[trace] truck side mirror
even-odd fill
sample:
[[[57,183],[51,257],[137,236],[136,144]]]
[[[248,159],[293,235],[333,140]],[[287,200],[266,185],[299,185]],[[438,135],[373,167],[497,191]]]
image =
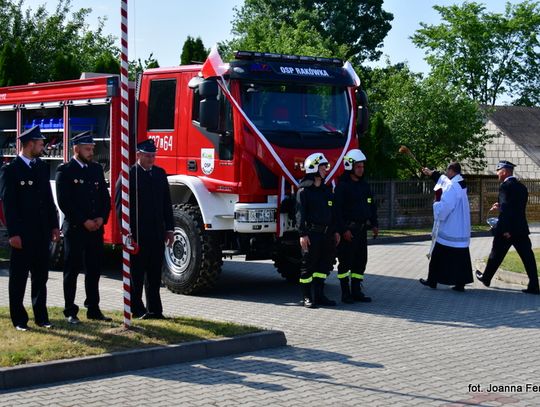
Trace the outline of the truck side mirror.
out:
[[[201,127],[206,128],[209,132],[221,133],[220,123],[222,122],[221,117],[220,101],[218,100],[219,88],[216,81],[209,79],[201,82],[198,86],[198,93],[200,98],[199,113],[199,120]]]
[[[367,95],[365,91],[361,89],[356,91],[356,100],[358,108],[357,121],[357,135],[359,138],[368,130],[369,126],[369,117],[368,100]]]
[[[200,105],[199,114],[200,126],[212,132],[219,132],[220,114],[219,101],[215,98],[213,99],[205,99],[201,100]]]

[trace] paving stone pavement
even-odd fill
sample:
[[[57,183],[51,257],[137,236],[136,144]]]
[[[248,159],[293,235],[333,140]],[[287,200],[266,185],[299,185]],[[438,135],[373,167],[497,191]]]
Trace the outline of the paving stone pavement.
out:
[[[540,317],[540,296],[521,294],[520,287],[495,280],[490,290],[476,282],[463,293],[456,293],[444,285],[435,290],[420,285],[417,278],[426,277],[429,242],[371,245],[366,280],[366,292],[375,299],[371,304],[339,305],[335,308],[311,310],[295,305],[299,297],[298,287],[290,286],[276,274],[270,262],[226,261],[219,285],[211,294],[201,297],[179,296],[162,289],[165,313],[239,322],[285,331],[290,346],[247,354],[217,358],[72,382],[0,392],[0,406],[153,406],[357,406],[461,406],[540,405],[540,391],[489,392],[489,385],[540,385]],[[121,283],[118,271],[108,271],[101,283],[102,309],[122,309]],[[49,284],[49,304],[62,306],[61,273],[51,272]],[[489,253],[491,238],[472,239],[471,252],[473,259],[483,258]],[[0,303],[7,304],[7,273],[0,271]],[[338,299],[339,286],[335,273],[328,281],[328,296]],[[534,247],[540,247],[540,227],[531,236]],[[77,298],[81,303],[84,296],[81,276]]]

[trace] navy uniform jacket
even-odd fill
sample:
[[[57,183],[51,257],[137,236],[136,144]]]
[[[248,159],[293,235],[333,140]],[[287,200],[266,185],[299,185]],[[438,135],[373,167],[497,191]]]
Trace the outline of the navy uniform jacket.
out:
[[[148,173],[140,165],[136,164],[130,168],[130,220],[131,232],[135,240],[141,245],[152,243],[163,245],[165,231],[170,230],[174,230],[174,223],[170,193],[169,186],[165,171],[161,168],[154,165]],[[119,221],[121,221],[121,178],[119,178],[116,187],[116,195],[115,197],[116,209]]]
[[[58,167],[56,178],[56,187],[58,204],[65,216],[63,227],[64,232],[70,228],[76,229],[82,227],[84,222],[89,219],[94,219],[99,217],[103,218],[103,224],[107,223],[109,216],[111,206],[110,197],[104,177],[103,170],[100,164],[92,162],[88,164],[88,168],[82,168],[75,159],[71,159],[70,161]]]
[[[303,179],[299,185],[299,189],[297,193],[296,216],[296,220],[300,236],[307,235],[312,225],[317,225],[328,226],[328,233],[335,231],[335,218],[333,206],[333,201],[334,197],[330,186],[323,184],[316,188],[312,178],[308,176]]]
[[[57,210],[53,198],[49,178],[49,165],[43,161],[37,158],[34,168],[30,168],[18,155],[11,163],[3,166],[0,171],[0,195],[3,201],[4,214],[9,237],[20,236],[23,242],[34,241],[38,239],[50,239],[52,229],[58,228]]]
[[[529,235],[529,230],[526,215],[526,207],[528,199],[528,189],[513,176],[504,181],[499,188],[499,195],[498,199],[500,210],[499,218],[495,231],[495,235],[501,235],[507,232],[512,236]]]
[[[340,178],[339,182],[335,190],[336,212],[339,232],[343,233],[349,228],[346,226],[352,222],[363,225],[369,222],[370,227],[378,227],[377,211],[372,192],[368,183],[363,178],[358,181],[353,181],[350,177],[350,173],[344,173]]]

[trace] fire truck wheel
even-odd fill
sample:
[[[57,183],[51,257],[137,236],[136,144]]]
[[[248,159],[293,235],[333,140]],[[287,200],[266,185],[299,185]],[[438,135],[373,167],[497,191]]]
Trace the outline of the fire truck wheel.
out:
[[[62,236],[57,242],[51,242],[49,249],[49,266],[50,270],[63,270],[64,250],[64,244]]]
[[[166,248],[162,272],[162,280],[165,286],[173,292],[181,294],[198,294],[208,290],[214,286],[220,274],[222,262],[221,250],[218,241],[210,234],[204,231],[202,216],[197,206],[189,204],[183,204],[173,206],[173,211],[175,224],[174,241],[171,248]]]
[[[287,279],[287,282],[296,284],[299,283],[300,271],[300,266],[301,260],[299,250],[296,249],[296,247],[288,247],[283,245],[279,251],[274,255],[274,265],[283,278]]]

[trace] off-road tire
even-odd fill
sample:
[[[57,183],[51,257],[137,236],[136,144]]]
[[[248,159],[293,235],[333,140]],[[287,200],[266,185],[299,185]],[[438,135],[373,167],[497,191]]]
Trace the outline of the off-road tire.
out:
[[[61,238],[56,242],[51,242],[49,246],[49,270],[63,270],[64,260],[64,241],[63,237],[59,237]]]
[[[204,230],[203,219],[198,207],[190,204],[173,205],[174,222],[175,226],[173,248],[166,248],[162,271],[162,280],[165,286],[174,293],[183,294],[200,294],[212,288],[217,281],[223,264],[221,250],[218,239]]]

